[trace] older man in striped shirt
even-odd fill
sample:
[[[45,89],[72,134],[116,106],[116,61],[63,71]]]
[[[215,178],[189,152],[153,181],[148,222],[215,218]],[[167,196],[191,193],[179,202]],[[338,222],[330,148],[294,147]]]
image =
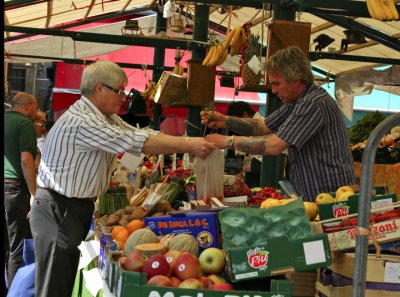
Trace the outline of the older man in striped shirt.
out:
[[[202,123],[214,128],[227,128],[242,135],[255,136],[271,135],[267,138],[256,138],[237,136],[227,136],[216,134],[207,135],[207,139],[215,143],[220,148],[230,147],[250,154],[276,155],[288,149],[289,162],[290,168],[289,179],[293,184],[296,191],[302,196],[304,200],[313,201],[319,193],[335,191],[338,187],[355,183],[354,168],[347,131],[341,112],[337,104],[325,90],[315,85],[310,63],[300,48],[292,46],[277,52],[269,60],[266,68],[273,93],[279,97],[283,104],[279,109],[263,120],[237,118],[223,115],[216,112],[201,112]]]
[[[76,102],[57,120],[47,136],[39,167],[37,181],[39,186],[32,206],[30,223],[35,244],[35,261],[36,265],[35,282],[35,297],[71,296],[79,259],[78,245],[84,240],[89,230],[94,209],[94,200],[108,188],[114,161],[119,153],[127,152],[137,155],[143,153],[179,153],[188,152],[204,159],[216,146],[203,138],[189,138],[169,136],[155,131],[138,129],[129,125],[116,115],[125,101],[125,87],[128,81],[125,73],[117,64],[104,60],[99,60],[84,69],[81,81],[81,98]]]

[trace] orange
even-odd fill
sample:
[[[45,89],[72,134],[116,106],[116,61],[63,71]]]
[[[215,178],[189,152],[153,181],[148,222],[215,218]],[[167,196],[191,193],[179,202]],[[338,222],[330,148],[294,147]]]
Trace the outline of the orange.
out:
[[[124,249],[125,241],[115,240],[115,241],[117,244],[117,248],[119,251],[123,251]]]
[[[115,239],[113,239],[117,242],[125,242],[129,236],[129,233],[127,229],[125,228],[123,229],[122,229],[117,233]]]
[[[135,231],[144,227],[144,222],[141,220],[133,220],[127,225],[127,229],[130,235],[132,233]]]
[[[122,230],[128,230],[125,227],[121,226],[115,226],[112,230],[111,234],[112,238],[112,239],[116,239],[117,234]]]

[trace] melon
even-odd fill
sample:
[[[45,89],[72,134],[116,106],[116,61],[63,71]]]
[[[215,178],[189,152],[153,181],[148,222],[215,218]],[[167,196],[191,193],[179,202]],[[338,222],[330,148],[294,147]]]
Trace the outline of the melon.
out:
[[[196,256],[198,256],[199,251],[199,247],[197,241],[195,237],[189,234],[178,234],[171,238],[168,242],[168,247],[167,245],[168,250],[174,250],[185,251],[190,253]]]
[[[164,254],[166,251],[166,247],[164,244],[160,243],[148,243],[144,244],[136,245],[134,248],[135,251],[139,251],[140,252],[148,258],[155,254]]]
[[[134,247],[141,244],[153,243],[157,243],[160,241],[159,240],[157,236],[154,232],[147,228],[143,228],[135,231],[130,234],[125,243],[124,251],[127,256],[131,252],[135,251]]]

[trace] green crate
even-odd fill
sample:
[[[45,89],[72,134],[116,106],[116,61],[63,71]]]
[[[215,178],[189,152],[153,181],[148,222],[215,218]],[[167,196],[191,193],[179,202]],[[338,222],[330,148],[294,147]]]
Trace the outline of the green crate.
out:
[[[331,264],[331,258],[327,234],[319,234],[306,238],[291,240],[284,236],[275,238],[268,239],[266,244],[257,246],[234,248],[228,249],[228,261],[231,280],[238,281],[248,279],[263,278],[295,271],[306,271],[328,266]]]

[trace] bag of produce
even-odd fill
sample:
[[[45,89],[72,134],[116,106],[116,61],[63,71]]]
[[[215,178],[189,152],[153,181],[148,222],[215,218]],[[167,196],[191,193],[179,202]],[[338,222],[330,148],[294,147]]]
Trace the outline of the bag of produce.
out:
[[[196,186],[197,200],[203,200],[206,204],[211,204],[211,198],[215,197],[221,200],[223,199],[224,189],[224,153],[220,150],[215,149],[206,159],[196,158],[196,166],[195,170],[196,176]]]

